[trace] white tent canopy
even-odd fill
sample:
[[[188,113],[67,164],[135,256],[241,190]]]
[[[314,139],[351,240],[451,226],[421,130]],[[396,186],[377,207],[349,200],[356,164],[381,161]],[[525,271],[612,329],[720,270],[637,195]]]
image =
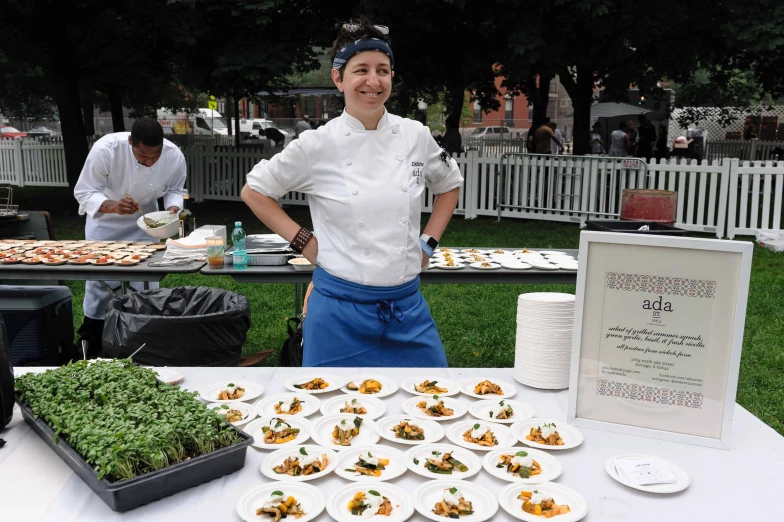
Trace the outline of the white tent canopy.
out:
[[[620,116],[635,115],[649,113],[651,111],[642,107],[632,105],[624,103],[612,102],[603,102],[591,105],[591,119],[593,120],[599,118],[611,118]]]

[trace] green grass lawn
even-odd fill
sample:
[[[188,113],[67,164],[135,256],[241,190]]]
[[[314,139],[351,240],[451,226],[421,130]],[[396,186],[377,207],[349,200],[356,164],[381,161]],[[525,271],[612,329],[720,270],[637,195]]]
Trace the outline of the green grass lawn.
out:
[[[546,291],[575,293],[574,285],[468,285],[432,284],[421,287],[437,323],[451,367],[513,367],[517,298],[520,293]],[[784,254],[777,254],[755,247],[738,392],[738,402],[780,433],[784,434],[784,310],[781,306],[784,294]],[[286,337],[286,319],[294,314],[294,284],[239,284],[227,277],[209,277],[197,275],[167,276],[162,282],[163,287],[194,285],[218,287],[245,294],[250,301],[253,322],[244,351],[249,354],[268,348],[279,349]],[[578,248],[580,230],[576,225],[524,220],[505,220],[499,223],[489,218],[470,220],[455,216],[442,240],[443,245],[466,245],[498,247]],[[84,218],[75,215],[76,205],[69,189],[15,189],[15,202],[25,209],[47,209],[52,213],[57,239],[83,239]],[[241,220],[249,233],[269,232],[242,203],[210,203],[193,205],[198,224],[224,224],[230,232],[235,220]],[[69,282],[74,298],[74,320],[76,327],[81,323],[84,282]],[[310,217],[306,207],[290,207],[286,209],[299,224],[310,226]],[[277,352],[261,364],[273,366],[277,364]]]

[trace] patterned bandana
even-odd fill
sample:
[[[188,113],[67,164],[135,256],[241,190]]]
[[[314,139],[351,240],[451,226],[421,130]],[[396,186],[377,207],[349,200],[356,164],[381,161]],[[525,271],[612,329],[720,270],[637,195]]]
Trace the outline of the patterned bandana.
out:
[[[337,54],[333,61],[332,68],[338,70],[344,66],[352,57],[363,51],[374,50],[385,53],[390,59],[391,68],[394,69],[394,59],[392,51],[389,45],[382,40],[375,38],[365,38],[356,40],[343,46]]]

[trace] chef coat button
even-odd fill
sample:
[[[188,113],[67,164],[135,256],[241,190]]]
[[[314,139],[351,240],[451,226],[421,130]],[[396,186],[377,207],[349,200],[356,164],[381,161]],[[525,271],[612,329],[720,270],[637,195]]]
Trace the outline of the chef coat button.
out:
[[[405,253],[406,249],[405,247],[400,247],[399,250],[401,253]]]
[[[364,251],[364,255],[367,256],[371,255],[370,254],[370,250],[369,249],[365,249]]]
[[[403,185],[401,188],[401,189],[403,192],[407,192],[408,188],[408,186],[407,185]]]
[[[398,281],[402,283],[404,280],[404,278],[403,277],[399,277]]]
[[[403,156],[399,156],[395,159],[397,159],[397,161],[402,162],[404,160]]]
[[[359,221],[358,224],[359,227],[363,227],[364,226],[364,222],[363,221]]]
[[[349,136],[350,135],[350,131],[346,130],[348,131],[345,131],[345,136]]]
[[[393,134],[397,134],[399,131],[399,129],[397,128],[393,128],[392,131]]]
[[[407,223],[407,219],[406,218],[402,218],[400,221],[401,224],[405,225]]]
[[[365,280],[364,283],[366,285],[370,285],[370,281],[369,280]]]
[[[359,194],[358,193],[358,190],[354,189],[353,191],[352,189],[352,194],[355,195]]]
[[[353,163],[352,162],[349,158],[349,160],[346,160],[345,163],[348,167],[349,166]]]

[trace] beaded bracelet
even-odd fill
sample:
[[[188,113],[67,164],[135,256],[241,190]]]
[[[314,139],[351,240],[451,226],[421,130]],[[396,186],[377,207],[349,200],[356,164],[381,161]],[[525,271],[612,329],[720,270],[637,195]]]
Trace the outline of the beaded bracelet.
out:
[[[307,243],[313,236],[312,232],[305,228],[301,227],[291,242],[290,246],[296,253],[301,254]]]

